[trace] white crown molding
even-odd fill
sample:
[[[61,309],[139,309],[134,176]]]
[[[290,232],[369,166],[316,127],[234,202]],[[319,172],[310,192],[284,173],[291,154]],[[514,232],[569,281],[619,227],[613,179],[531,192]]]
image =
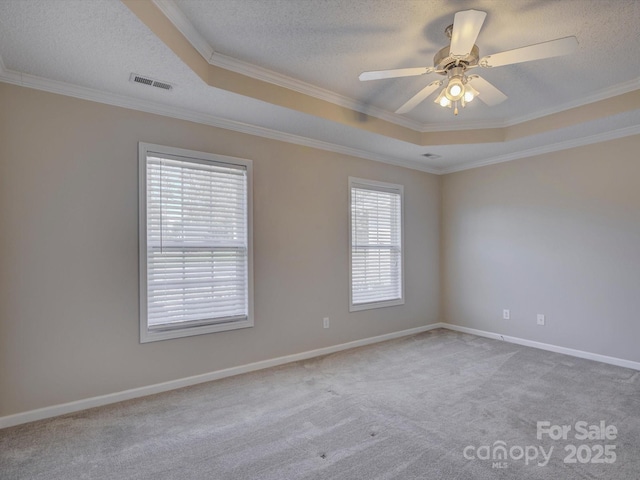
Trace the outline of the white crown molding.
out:
[[[183,35],[208,63],[214,54],[214,49],[198,31],[172,0],[151,0]]]
[[[350,98],[271,70],[218,53],[196,29],[184,14],[172,0],[153,0],[154,3],[184,36],[208,63],[249,77],[285,88],[347,108],[420,132],[423,127],[422,123],[388,111],[362,103]]]
[[[209,64],[243,75],[301,93],[346,108],[353,110],[420,132],[435,132],[464,130],[486,128],[500,128],[504,126],[504,122],[483,123],[477,122],[458,123],[454,125],[438,125],[426,124],[385,110],[378,107],[367,105],[350,98],[294,78],[217,52],[198,31],[173,0],[152,0],[153,2]]]
[[[607,87],[595,92],[590,95],[574,101],[560,104],[552,108],[539,111],[525,115],[506,121],[483,122],[483,121],[464,122],[442,125],[424,124],[420,130],[422,133],[431,132],[469,130],[497,128],[506,128],[533,120],[541,118],[575,108],[579,107],[627,93],[640,89],[640,77],[628,81]]]
[[[544,154],[592,144],[625,137],[633,135],[640,134],[640,124],[631,126],[592,135],[556,143],[519,151],[491,158],[469,163],[455,167],[440,169],[438,174],[446,174],[510,161]]]
[[[459,122],[455,124],[428,124],[399,115],[374,106],[367,105],[350,98],[271,70],[218,53],[195,28],[189,20],[172,0],[152,0],[162,12],[210,64],[263,81],[270,83],[384,120],[423,133],[498,128],[504,128],[540,118],[640,89],[640,77],[620,84],[610,86],[578,100],[561,104],[554,107],[518,117],[510,120]]]
[[[0,81],[21,86],[91,101],[189,121],[197,123],[299,145],[403,167],[435,174],[440,171],[429,167],[420,162],[384,156],[371,152],[262,127],[248,124],[190,110],[126,96],[97,90],[48,79],[28,74],[24,74],[5,69],[0,60]]]
[[[480,130],[497,128],[496,129],[502,128],[506,125],[504,121],[469,121],[467,122],[464,121],[453,124],[422,124],[422,125],[419,131],[422,133],[429,133],[448,132],[459,131]]]
[[[422,123],[394,113],[389,112],[380,108],[362,103],[350,98],[279,73],[215,52],[209,63],[218,66],[234,72],[276,85],[346,108],[396,124],[417,131],[422,131],[423,125]]]
[[[266,360],[170,381],[80,400],[0,417],[0,429],[88,409],[155,394],[247,373],[273,367],[326,355],[345,350],[421,333],[443,327],[442,323],[434,323],[428,325],[359,340]]]
[[[7,83],[77,98],[193,122],[294,144],[412,169],[438,175],[446,174],[543,154],[615,139],[640,133],[640,124],[611,131],[511,153],[452,167],[437,168],[428,166],[419,160],[415,161],[386,156],[351,147],[336,144],[227,119],[186,109],[79,86],[6,69],[0,55],[0,81]]]
[[[505,123],[505,127],[513,126],[522,123],[551,115],[575,108],[579,107],[627,93],[640,89],[640,77],[628,81],[607,87],[577,100],[561,104],[553,108],[540,111],[519,117]]]
[[[263,68],[215,52],[208,63],[254,78],[302,93],[347,108],[408,128],[424,133],[430,133],[499,128],[505,128],[558,113],[640,89],[640,77],[623,83],[607,87],[581,99],[561,104],[549,109],[539,111],[506,121],[502,120],[490,122],[484,121],[460,122],[453,124],[427,124],[401,116],[373,106],[368,106],[349,98],[321,88]]]

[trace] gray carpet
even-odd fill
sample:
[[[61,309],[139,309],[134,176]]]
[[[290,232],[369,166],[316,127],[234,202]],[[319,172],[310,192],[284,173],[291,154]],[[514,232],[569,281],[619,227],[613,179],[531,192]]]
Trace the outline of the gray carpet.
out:
[[[637,480],[640,476],[640,372],[445,330],[435,331],[140,399],[16,427],[0,430],[0,479],[181,479],[338,479],[343,480],[368,479],[596,479]],[[575,422],[598,424],[602,420],[618,429],[616,440],[575,440]],[[553,425],[572,425],[567,440],[536,439],[536,421],[548,421]],[[611,463],[590,463],[599,460],[599,445],[615,445],[616,460]],[[507,459],[485,459],[500,442],[505,442]],[[575,463],[564,463],[569,443],[581,448]],[[538,456],[527,465],[518,447]],[[546,466],[539,447],[552,454]]]

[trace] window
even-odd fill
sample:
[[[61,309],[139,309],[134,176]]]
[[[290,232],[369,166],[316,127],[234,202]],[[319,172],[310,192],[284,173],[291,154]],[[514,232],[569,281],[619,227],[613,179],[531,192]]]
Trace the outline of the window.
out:
[[[350,228],[350,311],[360,310],[404,304],[403,259],[403,186],[354,178],[349,178]]]
[[[147,342],[253,326],[252,285],[252,198],[251,161],[197,152],[141,143],[139,149],[140,189],[140,342]]]

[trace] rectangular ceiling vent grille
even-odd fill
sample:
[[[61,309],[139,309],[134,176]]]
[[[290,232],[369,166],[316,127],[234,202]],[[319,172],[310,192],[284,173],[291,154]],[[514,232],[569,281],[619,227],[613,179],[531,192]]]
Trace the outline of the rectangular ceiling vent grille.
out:
[[[155,80],[151,78],[133,73],[130,76],[130,82],[137,83],[162,89],[170,91],[174,88],[170,83],[161,81]]]

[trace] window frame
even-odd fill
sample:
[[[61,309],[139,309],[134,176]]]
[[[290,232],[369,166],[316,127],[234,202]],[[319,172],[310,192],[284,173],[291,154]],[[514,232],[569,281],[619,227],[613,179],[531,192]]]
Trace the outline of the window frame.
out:
[[[138,157],[139,195],[139,216],[138,220],[139,230],[139,311],[140,343],[145,343],[170,339],[254,327],[253,288],[253,176],[251,160],[147,143],[139,142]],[[247,207],[247,315],[246,319],[224,322],[220,322],[213,319],[206,320],[196,325],[192,323],[181,328],[176,325],[164,330],[158,329],[149,329],[147,314],[148,301],[147,278],[147,158],[150,154],[161,157],[166,156],[196,163],[212,163],[242,167],[246,169]]]
[[[353,177],[349,177],[348,188],[348,216],[349,220],[348,225],[348,233],[349,243],[348,247],[349,297],[349,311],[351,312],[396,306],[405,304],[405,227],[404,186],[402,185]],[[355,304],[353,302],[353,273],[352,269],[353,265],[353,244],[352,193],[353,187],[377,191],[392,192],[400,195],[400,292],[401,296],[397,299],[379,301]]]

